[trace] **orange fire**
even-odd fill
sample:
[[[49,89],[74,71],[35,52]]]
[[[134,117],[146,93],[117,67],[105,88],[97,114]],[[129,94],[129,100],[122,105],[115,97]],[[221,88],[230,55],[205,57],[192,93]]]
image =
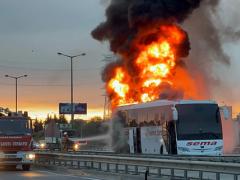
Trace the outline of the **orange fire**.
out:
[[[181,77],[176,78],[176,64],[179,60],[177,52],[176,46],[183,41],[186,35],[179,27],[175,26],[162,26],[160,28],[163,35],[160,34],[157,41],[153,41],[153,42],[147,45],[139,45],[140,51],[138,57],[134,60],[133,65],[139,72],[137,76],[135,74],[134,76],[124,67],[117,67],[114,72],[114,75],[111,79],[107,84],[107,91],[111,98],[111,104],[113,108],[119,105],[136,103],[152,101],[158,99],[160,94],[163,89],[165,85],[174,89],[179,89],[185,92],[186,86],[187,82],[179,84],[179,82],[183,82],[188,80],[192,83],[191,77],[187,75],[187,71],[185,74],[181,72],[183,78],[186,78],[176,82],[176,79],[181,79]],[[190,91],[189,96],[193,94],[196,98],[197,93]]]

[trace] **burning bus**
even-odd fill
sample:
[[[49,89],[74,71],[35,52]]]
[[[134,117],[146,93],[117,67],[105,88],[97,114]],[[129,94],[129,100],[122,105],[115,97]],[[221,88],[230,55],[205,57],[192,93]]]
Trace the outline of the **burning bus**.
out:
[[[228,111],[223,107],[219,107],[216,101],[190,101],[182,100],[178,102],[163,100],[156,100],[156,101],[131,105],[119,106],[117,109],[117,116],[120,117],[120,121],[124,124],[128,141],[127,151],[131,153],[154,154],[166,154],[189,155],[198,155],[221,156],[223,152],[223,139],[222,122],[220,114],[220,110],[223,110],[224,118],[228,119]]]

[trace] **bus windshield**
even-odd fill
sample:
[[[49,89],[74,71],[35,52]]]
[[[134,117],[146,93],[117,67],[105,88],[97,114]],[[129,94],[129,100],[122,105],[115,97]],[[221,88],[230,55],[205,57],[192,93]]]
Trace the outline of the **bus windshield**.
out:
[[[222,127],[220,113],[219,109],[217,104],[179,104],[181,105],[176,105],[176,107],[178,111],[178,121],[176,122],[177,138],[179,140],[209,140],[222,139]]]
[[[31,120],[25,119],[0,119],[0,135],[31,135],[32,133],[32,129]]]

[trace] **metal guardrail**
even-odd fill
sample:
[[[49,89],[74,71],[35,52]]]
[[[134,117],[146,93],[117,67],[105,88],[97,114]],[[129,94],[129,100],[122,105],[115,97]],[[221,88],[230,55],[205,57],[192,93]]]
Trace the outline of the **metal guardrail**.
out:
[[[162,155],[142,154],[129,154],[117,153],[107,149],[99,148],[94,148],[96,149],[79,150],[75,151],[71,150],[69,150],[69,154],[80,154],[78,155],[85,154],[97,155],[112,156],[117,156],[135,158],[133,157],[148,158],[160,159],[171,160],[177,160],[196,161],[216,162],[235,163],[240,163],[240,156],[192,156],[172,155]],[[45,149],[46,150],[35,150],[35,152],[44,152],[48,153],[50,151]],[[59,151],[54,151],[54,153],[59,153]]]
[[[166,176],[170,177],[171,179],[176,178],[187,178],[203,180],[206,173],[215,173],[215,180],[220,180],[221,175],[232,175],[230,179],[228,176],[227,180],[238,180],[238,176],[240,176],[240,164],[236,163],[230,163],[208,162],[191,161],[183,160],[155,159],[147,158],[136,158],[113,156],[108,156],[86,155],[74,155],[66,154],[36,153],[36,163],[53,165],[54,166],[69,166],[72,168],[81,169],[81,161],[83,164],[82,168],[87,169],[94,169],[94,163],[98,163],[98,170],[104,170],[101,165],[105,164],[105,171],[109,172],[110,165],[114,165],[114,172],[119,174],[119,166],[125,166],[123,173],[129,173],[129,166],[134,167],[134,175],[139,174],[139,167],[145,167],[145,170],[149,172],[149,176],[151,173],[151,171],[157,171],[157,177],[161,177]],[[189,177],[188,172],[193,171],[198,173],[198,177]],[[163,174],[161,170],[166,170],[170,170],[170,174]],[[182,173],[182,175],[176,175],[175,172],[180,170]],[[87,165],[90,163],[90,166]]]
[[[83,150],[88,151],[104,151],[102,152],[107,151],[111,151],[111,149],[103,147],[95,146],[85,146],[87,147],[82,147],[78,150],[76,151],[80,151],[79,152]],[[42,151],[51,150],[51,148],[37,148],[39,149],[36,148],[33,150],[38,151]],[[54,150],[59,150],[55,148],[54,148]]]

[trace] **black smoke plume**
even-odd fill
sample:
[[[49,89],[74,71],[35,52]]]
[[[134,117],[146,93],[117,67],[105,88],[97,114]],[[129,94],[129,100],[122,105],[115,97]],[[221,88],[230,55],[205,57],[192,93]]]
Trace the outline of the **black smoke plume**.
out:
[[[134,65],[134,61],[139,55],[141,51],[136,45],[147,45],[158,40],[159,35],[167,38],[170,35],[160,29],[161,26],[172,26],[178,24],[180,24],[192,14],[193,10],[199,7],[202,0],[112,0],[107,8],[105,13],[106,21],[99,24],[91,33],[93,38],[99,41],[108,41],[110,45],[110,49],[113,53],[118,54],[122,57],[122,64],[117,61],[112,63],[103,70],[102,75],[102,81],[107,82],[112,78],[114,67],[124,67],[124,70],[131,76],[133,83],[137,78],[140,72],[138,68]],[[181,29],[181,32],[185,34],[185,39],[179,44],[171,44],[174,46],[179,46],[176,48],[177,66],[185,68],[184,63],[181,59],[187,57],[191,48],[187,33]],[[138,92],[132,92],[132,94],[138,94]],[[110,98],[113,96],[109,93]]]
[[[201,0],[112,0],[110,4],[105,13],[106,17],[106,21],[99,24],[91,33],[93,38],[100,41],[104,41],[108,40],[110,44],[110,50],[115,53],[121,52],[123,50],[128,49],[128,51],[132,50],[135,40],[141,41],[138,37],[139,33],[143,33],[146,29],[148,33],[144,35],[149,38],[153,37],[154,41],[154,33],[156,33],[160,25],[171,25],[175,23],[182,23],[192,12],[196,8],[200,6]],[[148,30],[151,29],[151,31]]]

